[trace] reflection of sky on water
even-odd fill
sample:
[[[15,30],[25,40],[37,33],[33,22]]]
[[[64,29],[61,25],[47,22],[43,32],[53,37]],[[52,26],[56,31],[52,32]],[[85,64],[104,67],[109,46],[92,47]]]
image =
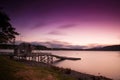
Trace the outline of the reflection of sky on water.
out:
[[[116,79],[120,79],[120,56],[119,52],[113,51],[54,51],[51,53],[58,55],[66,56],[71,57],[79,57],[83,59],[75,61],[67,60],[62,61],[59,63],[54,65],[61,67],[68,68],[70,68],[74,70],[82,72],[91,74],[98,75],[99,72],[101,75]],[[119,54],[119,58],[118,56]]]

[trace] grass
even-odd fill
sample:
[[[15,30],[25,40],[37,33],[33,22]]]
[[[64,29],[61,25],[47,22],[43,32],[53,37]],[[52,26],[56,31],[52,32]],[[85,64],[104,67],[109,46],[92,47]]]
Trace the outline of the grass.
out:
[[[37,67],[34,67],[23,64],[19,62],[17,62],[13,60],[9,59],[9,57],[0,56],[0,80],[76,80],[71,77],[67,76],[63,74],[57,70],[53,69],[49,67],[41,67],[43,66],[39,67],[41,66]]]

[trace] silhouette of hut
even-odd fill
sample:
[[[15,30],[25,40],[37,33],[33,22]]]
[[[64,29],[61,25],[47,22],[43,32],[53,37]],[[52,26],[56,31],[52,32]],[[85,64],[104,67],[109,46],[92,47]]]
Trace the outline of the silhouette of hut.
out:
[[[15,48],[14,53],[16,55],[25,55],[33,53],[32,52],[33,47],[32,46],[30,43],[22,43],[20,44]]]

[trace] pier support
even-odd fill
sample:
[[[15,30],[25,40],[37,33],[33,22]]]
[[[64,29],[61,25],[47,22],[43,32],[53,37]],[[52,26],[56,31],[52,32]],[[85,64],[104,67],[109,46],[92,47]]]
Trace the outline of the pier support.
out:
[[[53,55],[49,53],[33,53],[25,55],[20,55],[16,56],[18,57],[18,61],[20,59],[32,61],[40,62],[48,64],[50,64],[54,63],[54,58],[57,58],[61,60],[67,60],[65,59],[72,60],[78,60],[82,59],[80,58],[66,57],[62,56]]]

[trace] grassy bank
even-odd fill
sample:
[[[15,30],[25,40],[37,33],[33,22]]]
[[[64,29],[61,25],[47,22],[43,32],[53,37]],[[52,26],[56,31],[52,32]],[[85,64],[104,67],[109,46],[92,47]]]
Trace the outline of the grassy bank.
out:
[[[75,80],[71,77],[69,77],[64,75],[59,72],[54,70],[49,67],[48,68],[41,66],[42,67],[38,66],[40,67],[29,66],[22,63],[11,60],[7,57],[0,56],[0,80]]]

